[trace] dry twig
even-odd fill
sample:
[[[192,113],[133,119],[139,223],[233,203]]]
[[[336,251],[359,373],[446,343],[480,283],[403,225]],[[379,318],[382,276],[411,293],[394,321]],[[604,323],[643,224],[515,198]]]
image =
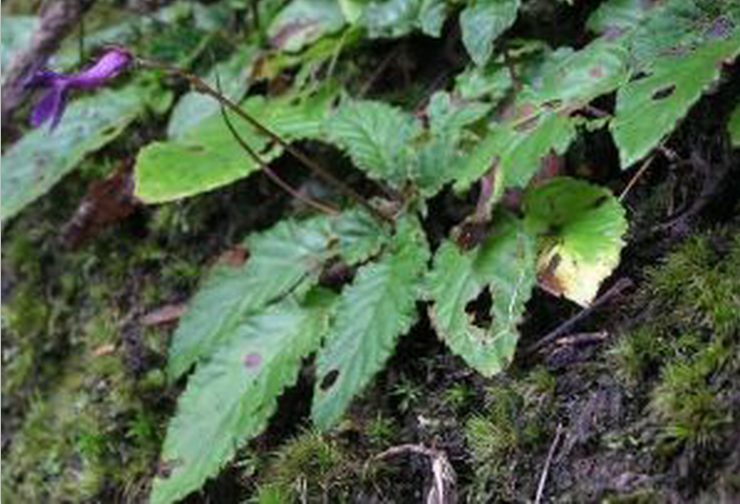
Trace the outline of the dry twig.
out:
[[[545,486],[551,463],[563,432],[563,427],[561,422],[557,427],[555,437],[551,445],[544,465],[542,474],[540,478],[535,499],[535,504],[540,504],[544,493]]]

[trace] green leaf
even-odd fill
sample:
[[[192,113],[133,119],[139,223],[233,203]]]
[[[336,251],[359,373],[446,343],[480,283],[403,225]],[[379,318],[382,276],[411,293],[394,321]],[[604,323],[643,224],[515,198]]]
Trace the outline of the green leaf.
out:
[[[513,358],[518,338],[517,326],[535,283],[535,240],[525,232],[520,221],[505,214],[495,224],[494,233],[477,248],[468,252],[461,252],[455,243],[447,241],[440,246],[427,282],[428,296],[434,303],[430,308],[430,318],[439,336],[455,354],[459,355],[472,367],[485,376],[491,376],[504,370]],[[488,326],[473,324],[472,316],[465,311],[469,303],[477,299],[487,287],[493,301],[490,312],[491,321]]]
[[[575,137],[578,120],[544,109],[530,115],[531,119],[524,118],[504,126],[494,126],[463,163],[456,178],[455,190],[459,192],[466,190],[476,181],[488,171],[495,167],[497,177],[501,177],[500,181],[501,187],[525,187],[533,175],[539,170],[541,159],[552,152],[563,153]]]
[[[445,0],[422,0],[421,7],[421,11],[419,15],[419,22],[422,32],[427,35],[434,37],[440,37],[443,25],[448,13],[448,8]]]
[[[621,46],[604,39],[597,39],[580,50],[568,53],[562,50],[551,54],[550,59],[543,64],[542,74],[536,86],[526,88],[519,99],[520,103],[532,102],[539,104],[551,103],[562,109],[569,107],[578,107],[588,103],[598,96],[611,92],[626,83],[630,75],[628,52]]]
[[[330,223],[326,217],[317,217],[303,222],[283,221],[267,231],[249,237],[244,244],[251,256],[244,265],[238,268],[228,265],[215,266],[193,300],[174,334],[169,352],[168,373],[172,379],[177,379],[183,374],[199,359],[207,356],[231,335],[243,317],[250,313],[258,312],[271,302],[287,294],[303,282],[316,282],[320,268],[328,252],[328,242],[330,235]]]
[[[730,135],[731,145],[735,148],[740,147],[740,104],[737,104],[729,120],[728,125],[728,130]]]
[[[326,127],[329,140],[348,152],[356,166],[367,173],[369,177],[389,182],[398,188],[410,176],[409,143],[419,130],[419,125],[411,116],[398,109],[380,102],[368,101],[352,101],[340,107],[336,114],[327,120]]]
[[[378,227],[364,211],[352,209],[334,218],[319,216],[300,222],[285,220],[267,231],[248,237],[244,243],[250,254],[249,260],[241,268],[220,264],[214,267],[191,302],[173,337],[169,352],[168,373],[173,380],[179,378],[197,361],[211,354],[247,314],[262,311],[266,305],[284,296],[299,286],[306,287],[316,282],[322,266],[328,259],[340,255],[350,265],[366,259],[370,254],[375,254],[388,239],[388,233]]]
[[[359,24],[367,29],[369,38],[394,38],[406,35],[418,26],[419,15],[422,7],[423,0],[386,0],[382,1],[371,1],[364,7],[362,15],[359,20]]]
[[[732,61],[740,52],[740,29],[732,38],[725,40],[718,40],[708,43],[689,54],[666,56],[657,61],[647,76],[633,81],[620,89],[617,95],[616,115],[610,127],[619,151],[622,168],[626,169],[644,157],[668,134],[676,127],[678,121],[683,118],[692,106],[720,75],[722,63]]]
[[[465,8],[460,15],[460,24],[462,32],[462,41],[469,55],[476,65],[483,66],[491,57],[493,50],[493,42],[507,29],[515,22],[520,4],[520,0],[476,0],[474,4]]]
[[[142,202],[150,204],[171,201],[191,196],[218,188],[245,177],[259,169],[259,164],[246,153],[232,136],[219,113],[209,117],[174,141],[151,143],[138,153],[135,170],[135,194]],[[260,96],[250,98],[241,106],[244,110],[287,141],[320,136],[320,125],[325,114],[325,109],[336,94],[336,88],[332,87],[302,101],[296,101],[292,95],[273,100],[267,100]],[[245,141],[268,163],[283,153],[280,145],[271,145],[270,138],[260,133],[234,114],[229,112],[232,123]]]
[[[231,100],[238,103],[247,91],[249,87],[249,76],[257,56],[257,46],[248,45],[241,48],[228,60],[218,64],[209,73],[205,80],[215,88],[218,76],[222,87],[222,93]],[[179,139],[184,137],[188,130],[198,126],[201,122],[210,116],[219,115],[219,103],[214,98],[192,90],[180,98],[172,112],[167,127],[167,136],[171,139]]]
[[[161,456],[161,467],[167,468],[168,476],[160,475],[154,479],[151,497],[152,504],[162,504],[176,502],[201,487],[206,480],[217,473],[247,441],[263,431],[276,408],[278,396],[288,387],[296,383],[303,358],[317,349],[327,329],[331,304],[330,297],[310,306],[301,306],[291,297],[241,321],[207,362],[201,366],[191,378],[185,391],[179,398],[177,413],[170,423]]]
[[[429,252],[422,228],[415,217],[408,216],[400,222],[390,250],[379,262],[364,266],[359,271],[352,285],[344,289],[337,304],[336,319],[329,333],[326,345],[319,353],[317,364],[317,381],[312,409],[312,419],[317,426],[324,429],[328,428],[340,418],[352,400],[382,368],[392,353],[399,335],[408,331],[417,319],[416,301],[419,296],[420,280],[426,268]]]
[[[476,102],[454,101],[447,92],[438,92],[431,97],[426,113],[429,119],[429,133],[425,142],[417,146],[418,154],[416,179],[424,197],[432,197],[446,184],[454,179],[458,174],[455,168],[465,154],[460,144],[467,135],[464,127],[481,119],[490,111],[492,105]]]
[[[608,189],[571,178],[559,177],[529,191],[524,199],[525,221],[529,232],[540,235],[537,266],[540,285],[551,293],[564,296],[584,306],[588,305],[594,298],[602,281],[618,266],[620,253],[625,243],[623,238],[627,230],[627,223],[624,209]]]
[[[462,99],[480,99],[486,97],[495,102],[505,97],[507,93],[512,86],[511,74],[508,68],[502,65],[494,64],[490,64],[483,67],[471,66],[455,77],[455,89]]]
[[[345,17],[337,0],[294,0],[277,15],[268,28],[268,34],[271,46],[282,51],[296,52],[325,35],[334,33],[342,29],[345,24]]]
[[[629,50],[634,71],[646,71],[664,55],[686,52],[713,39],[729,37],[733,26],[740,24],[740,4],[734,0],[719,0],[708,2],[689,0],[674,0],[666,2],[644,2],[640,0],[610,0],[601,4],[588,20],[587,27],[596,32],[607,36]]]
[[[2,156],[2,187],[1,203],[3,224],[27,205],[43,195],[65,175],[74,169],[86,155],[96,151],[117,137],[146,108],[148,96],[139,86],[131,85],[117,91],[103,91],[74,101],[68,105],[61,123],[53,132],[46,127],[41,127],[30,132],[9,148]]]

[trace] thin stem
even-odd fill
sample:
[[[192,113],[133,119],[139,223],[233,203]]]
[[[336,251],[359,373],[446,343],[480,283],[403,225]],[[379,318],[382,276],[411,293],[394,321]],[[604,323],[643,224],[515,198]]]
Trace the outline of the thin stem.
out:
[[[332,215],[338,215],[338,210],[328,205],[325,205],[312,199],[302,194],[279,177],[246,142],[239,134],[231,122],[225,109],[223,104],[219,103],[219,108],[224,121],[233,137],[255,162],[259,165],[261,170],[277,185],[293,197],[322,212]],[[220,93],[220,79],[216,74],[217,84]]]
[[[230,100],[211,87],[198,77],[175,67],[161,63],[142,59],[137,59],[141,64],[147,67],[166,70],[189,81],[194,90],[215,99],[263,134],[269,137],[316,174],[327,182],[333,185],[358,204],[365,208],[375,217],[381,221],[391,223],[392,219],[375,208],[363,197],[353,189],[342,182],[317,163],[306,156],[268,128],[255,119]]]

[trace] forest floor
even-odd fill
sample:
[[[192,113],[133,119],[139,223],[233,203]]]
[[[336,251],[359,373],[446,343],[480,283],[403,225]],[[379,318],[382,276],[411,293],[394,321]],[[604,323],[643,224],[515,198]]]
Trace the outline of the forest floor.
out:
[[[285,394],[267,432],[243,449],[227,469],[186,502],[424,502],[446,467],[456,476],[454,494],[459,502],[740,502],[740,223],[740,152],[730,150],[717,109],[730,109],[735,97],[731,89],[705,96],[671,138],[672,160],[663,155],[624,198],[631,226],[621,264],[600,291],[621,287],[543,346],[540,341],[583,309],[538,289],[530,300],[514,365],[501,376],[485,380],[448,351],[425,321],[402,338],[395,356],[332,432],[321,435],[309,427],[312,363],[307,361],[298,385]],[[108,173],[109,159],[130,157],[124,146],[113,146],[94,156],[4,228],[2,255],[2,410],[3,502],[145,502],[153,476],[168,469],[157,462],[165,430],[183,383],[168,384],[164,372],[169,339],[178,317],[209,266],[238,252],[237,244],[250,232],[271,226],[294,204],[287,195],[275,192],[261,173],[224,189],[160,207],[137,207],[130,216],[84,240],[78,208],[90,185]],[[615,154],[597,131],[581,146],[597,171],[590,174],[618,194],[635,173],[615,169]],[[476,202],[445,191],[433,200],[424,226],[443,236]],[[389,64],[369,92],[387,96],[386,86],[403,78],[406,66]],[[289,180],[310,183],[289,161],[281,158],[274,167]],[[428,47],[412,38],[402,51],[418,63]],[[312,155],[333,160],[337,152],[306,144]],[[387,46],[365,64],[370,68],[399,48]],[[729,79],[740,81],[737,65]]]

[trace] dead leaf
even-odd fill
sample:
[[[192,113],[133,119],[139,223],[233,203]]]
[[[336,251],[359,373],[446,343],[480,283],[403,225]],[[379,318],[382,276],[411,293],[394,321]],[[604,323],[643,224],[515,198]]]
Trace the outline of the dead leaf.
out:
[[[184,315],[187,309],[186,304],[170,304],[148,313],[142,317],[141,322],[142,325],[147,326],[159,325],[174,322]]]

